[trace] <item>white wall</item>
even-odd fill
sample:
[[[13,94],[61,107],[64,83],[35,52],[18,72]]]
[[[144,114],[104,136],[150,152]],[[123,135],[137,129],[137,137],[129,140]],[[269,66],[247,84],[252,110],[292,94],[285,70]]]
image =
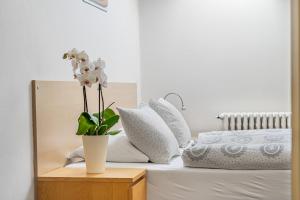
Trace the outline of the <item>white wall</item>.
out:
[[[150,98],[158,98],[171,91],[179,92],[183,97],[188,109],[184,114],[193,131],[212,130],[218,128],[221,123],[214,118],[219,112],[262,111],[290,111],[290,0],[284,0],[162,0],[140,0],[141,62],[142,98],[145,102]]]
[[[0,1],[0,64],[1,68],[0,77],[0,113],[1,129],[0,152],[0,200],[33,200],[33,181],[31,111],[30,82],[32,79],[47,80],[72,80],[71,66],[61,59],[64,52],[73,47],[84,49],[94,58],[101,55],[107,62],[107,71],[111,81],[127,81],[134,82],[139,80],[139,40],[138,17],[138,7],[137,0],[114,0],[110,1],[109,13],[106,14],[77,0],[11,0],[7,1]]]
[[[290,109],[289,100],[289,67],[290,61],[289,42],[290,28],[288,0],[150,0],[140,0],[140,22],[142,65],[142,90],[143,99],[156,98],[170,91],[176,91],[182,94],[188,107],[185,116],[194,131],[214,129],[218,124],[214,117],[217,113],[227,111],[285,111]],[[0,60],[1,65],[0,82],[0,115],[1,127],[0,154],[0,199],[11,200],[33,200],[33,178],[31,112],[30,79],[47,80],[71,80],[71,68],[61,58],[64,51],[73,47],[86,50],[93,57],[102,56],[107,62],[107,71],[111,81],[139,81],[139,37],[137,0],[110,0],[110,12],[106,14],[77,0],[53,0],[49,1],[33,0],[12,0],[8,1],[0,1]]]

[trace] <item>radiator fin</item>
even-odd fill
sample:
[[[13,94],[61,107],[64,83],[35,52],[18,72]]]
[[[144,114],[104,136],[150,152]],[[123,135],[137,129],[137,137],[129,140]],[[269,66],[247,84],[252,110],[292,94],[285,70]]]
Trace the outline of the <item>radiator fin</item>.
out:
[[[220,114],[217,118],[221,119],[223,124],[223,130],[242,130],[263,129],[284,129],[291,128],[291,113],[289,112],[262,112],[260,113],[224,113]]]

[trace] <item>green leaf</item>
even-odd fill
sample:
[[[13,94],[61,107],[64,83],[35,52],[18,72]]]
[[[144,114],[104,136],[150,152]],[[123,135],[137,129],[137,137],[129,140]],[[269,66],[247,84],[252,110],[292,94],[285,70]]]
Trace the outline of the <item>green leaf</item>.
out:
[[[85,135],[87,134],[92,135],[95,131],[98,124],[98,120],[95,121],[95,117],[86,112],[83,112],[80,116],[78,120],[79,125],[78,126],[77,135]]]
[[[117,123],[118,123],[120,117],[118,116],[120,115],[115,115],[111,117],[102,123],[102,125],[107,125],[107,131],[111,128]]]
[[[107,125],[101,125],[98,131],[97,130],[97,135],[105,135],[105,134],[107,130]]]
[[[96,117],[92,115],[90,115],[91,118],[90,119],[97,125],[99,125],[99,119]]]
[[[103,111],[105,112],[101,112],[101,117],[102,115],[103,113],[104,120],[106,120],[116,115],[114,111],[112,109],[108,108]],[[99,113],[94,113],[93,116],[99,119]]]
[[[111,109],[110,108],[106,108],[108,109],[105,109],[103,113],[104,117],[105,121],[106,120],[114,116],[116,116],[115,112]]]
[[[87,135],[96,135],[97,133],[97,127],[99,126],[95,125],[91,127],[86,134]]]
[[[99,113],[93,113],[93,116],[97,118],[98,120],[99,118]]]
[[[120,133],[122,131],[120,130],[113,130],[115,131],[110,131],[105,134],[107,135],[116,135]]]

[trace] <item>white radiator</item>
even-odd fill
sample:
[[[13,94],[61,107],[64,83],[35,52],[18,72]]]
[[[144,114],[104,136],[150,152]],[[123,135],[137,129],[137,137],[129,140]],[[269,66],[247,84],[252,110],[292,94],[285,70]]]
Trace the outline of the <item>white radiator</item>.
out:
[[[260,112],[258,113],[223,113],[217,116],[217,118],[222,120],[224,130],[241,130],[262,129],[283,129],[290,128],[291,126],[291,113],[289,112]]]

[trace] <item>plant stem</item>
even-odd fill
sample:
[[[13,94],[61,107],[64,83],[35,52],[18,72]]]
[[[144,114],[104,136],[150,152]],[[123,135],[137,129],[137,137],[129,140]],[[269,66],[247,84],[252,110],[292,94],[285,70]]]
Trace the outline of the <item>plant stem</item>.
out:
[[[86,103],[85,90],[84,86],[81,88],[83,88],[83,92],[84,106],[84,112],[86,112]]]
[[[101,93],[100,89],[101,85],[99,84],[98,92],[98,96],[99,100],[98,98],[99,102],[98,104],[99,118],[98,116],[99,122],[99,126],[102,120],[101,115]]]
[[[105,108],[105,110],[109,108],[114,104],[116,103],[114,102],[113,101],[110,105]]]
[[[84,112],[88,112],[88,105],[87,101],[86,88],[87,87],[83,86],[83,90],[84,100]]]
[[[103,109],[102,114],[102,119],[104,119],[104,106],[105,106],[103,93],[101,84],[99,84],[101,94],[102,104],[102,111]]]

